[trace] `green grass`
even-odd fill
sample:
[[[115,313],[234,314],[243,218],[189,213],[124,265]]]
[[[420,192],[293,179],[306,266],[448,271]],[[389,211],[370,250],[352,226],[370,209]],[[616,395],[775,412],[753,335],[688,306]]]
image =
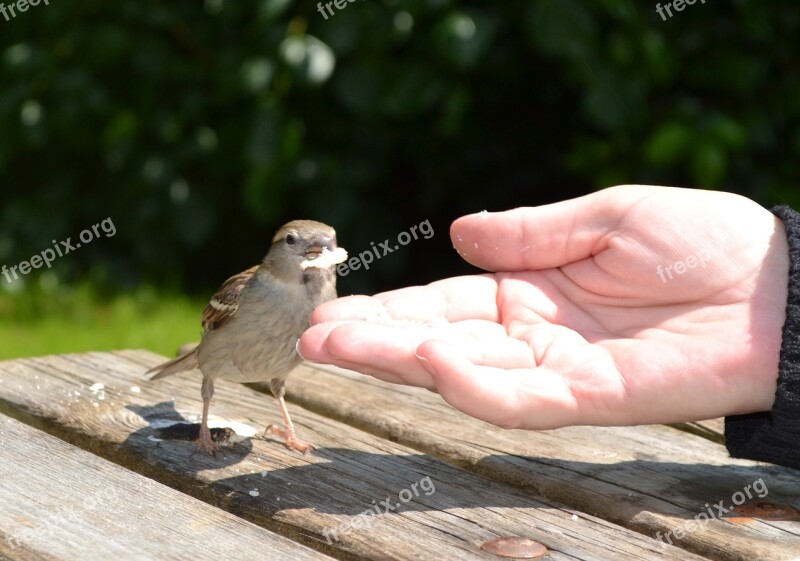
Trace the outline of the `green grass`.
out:
[[[13,291],[0,289],[0,359],[91,351],[126,349],[147,349],[172,357],[180,344],[199,340],[201,332],[200,319],[205,302],[171,294],[162,293],[149,288],[111,296],[100,296],[97,291],[87,286],[45,289],[29,286]]]

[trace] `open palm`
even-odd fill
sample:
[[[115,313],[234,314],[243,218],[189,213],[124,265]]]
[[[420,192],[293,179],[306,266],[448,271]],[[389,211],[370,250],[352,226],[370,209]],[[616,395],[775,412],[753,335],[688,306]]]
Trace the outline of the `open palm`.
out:
[[[393,382],[416,385],[438,391],[449,403],[468,414],[505,427],[544,429],[576,424],[604,425],[673,422],[770,409],[774,397],[788,276],[787,245],[780,221],[752,201],[732,194],[658,187],[624,186],[548,206],[466,216],[454,222],[450,233],[458,253],[474,265],[496,273],[454,278],[376,295],[342,298],[323,305],[313,314],[311,327],[300,340],[299,349],[307,359],[347,367]]]

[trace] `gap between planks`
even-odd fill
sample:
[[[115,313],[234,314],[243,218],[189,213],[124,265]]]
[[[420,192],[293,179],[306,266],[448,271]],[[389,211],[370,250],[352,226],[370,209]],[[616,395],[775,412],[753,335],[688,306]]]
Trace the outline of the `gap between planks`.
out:
[[[333,561],[331,557],[313,550],[92,454],[0,413],[0,444],[3,450],[3,460],[0,464],[0,533],[0,557],[15,560],[36,559],[102,561],[113,558],[118,561],[169,558],[178,561],[191,561],[201,558],[224,559],[235,551],[238,558],[255,559],[265,555],[276,561]]]
[[[293,373],[287,388],[290,399],[306,408],[424,452],[484,476],[535,491],[543,496],[652,536],[674,530],[722,499],[730,507],[732,496],[757,480],[764,480],[769,492],[765,500],[800,508],[800,473],[790,468],[730,458],[725,447],[687,432],[660,425],[633,427],[574,427],[550,431],[503,430],[459,413],[434,394],[422,389],[387,384],[366,376],[333,367],[304,364]],[[800,524],[790,520],[767,521],[746,519],[736,524],[727,520],[713,520],[674,542],[691,551],[716,559],[737,560],[796,559],[800,544]],[[763,499],[753,492],[751,502]],[[713,428],[718,422],[700,423]]]
[[[254,439],[219,460],[195,454],[193,443],[153,442],[150,423],[199,411],[199,377],[177,377],[151,384],[141,380],[142,372],[161,358],[145,351],[44,357],[0,363],[0,394],[7,407],[37,418],[49,431],[63,436],[96,453],[299,542],[343,559],[497,559],[477,547],[485,540],[507,535],[523,535],[547,544],[550,560],[629,559],[702,559],[592,516],[539,498],[534,494],[473,474],[403,446],[296,407],[291,409],[301,436],[308,437],[320,447],[314,456],[301,456],[272,441]],[[277,414],[274,401],[242,385],[219,383],[212,413],[219,417],[262,427]],[[365,529],[360,514],[388,497],[398,505],[393,513],[371,516]],[[419,490],[424,477],[436,487],[431,494],[419,493],[403,505],[398,502],[415,484]],[[86,389],[98,382],[104,383],[104,400]],[[323,535],[336,529],[339,539],[328,544]]]

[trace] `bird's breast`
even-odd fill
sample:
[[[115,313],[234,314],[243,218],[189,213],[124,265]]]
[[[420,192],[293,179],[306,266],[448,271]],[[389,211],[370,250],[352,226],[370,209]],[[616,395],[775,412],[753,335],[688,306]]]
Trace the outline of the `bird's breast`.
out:
[[[309,325],[311,314],[316,306],[336,296],[335,287],[325,275],[313,274],[308,282],[285,283],[280,281],[268,282],[261,279],[246,288],[242,295],[242,300],[233,318],[221,330],[208,332],[204,337],[198,355],[200,368],[205,375],[240,382],[266,381],[276,377],[284,376],[302,361],[296,351],[296,342]]]

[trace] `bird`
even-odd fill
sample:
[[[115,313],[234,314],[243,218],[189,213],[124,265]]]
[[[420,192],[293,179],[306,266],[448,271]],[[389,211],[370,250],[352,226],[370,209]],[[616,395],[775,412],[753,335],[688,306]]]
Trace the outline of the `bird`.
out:
[[[213,457],[220,449],[220,445],[213,441],[208,425],[208,414],[216,380],[222,379],[239,382],[267,382],[279,404],[285,428],[269,425],[264,434],[274,434],[284,439],[287,447],[303,453],[315,449],[313,445],[298,438],[284,400],[286,381],[289,374],[302,360],[296,349],[296,342],[309,325],[312,312],[319,305],[337,297],[335,265],[347,259],[347,251],[337,246],[336,232],[332,227],[314,220],[294,220],[283,225],[273,237],[270,248],[261,263],[231,277],[224,282],[211,299],[202,316],[203,335],[199,344],[175,358],[148,370],[145,374],[156,380],[198,367],[203,376],[201,391],[203,403],[202,418],[197,446]]]

